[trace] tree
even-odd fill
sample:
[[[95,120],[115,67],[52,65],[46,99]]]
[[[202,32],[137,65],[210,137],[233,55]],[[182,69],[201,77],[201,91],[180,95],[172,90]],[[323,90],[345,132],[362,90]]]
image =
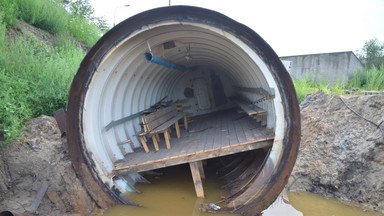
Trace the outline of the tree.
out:
[[[384,64],[384,44],[380,44],[380,43],[377,38],[366,41],[363,47],[360,51],[358,51],[357,55],[361,61],[362,61],[366,68],[370,68],[373,66],[379,69],[380,66]]]
[[[110,27],[109,26],[105,18],[103,17],[96,17],[92,14],[94,14],[94,10],[89,1],[90,0],[59,0],[64,7],[73,14],[73,15],[82,17],[89,20],[90,21],[97,26],[100,31],[104,33],[104,32],[108,31]]]

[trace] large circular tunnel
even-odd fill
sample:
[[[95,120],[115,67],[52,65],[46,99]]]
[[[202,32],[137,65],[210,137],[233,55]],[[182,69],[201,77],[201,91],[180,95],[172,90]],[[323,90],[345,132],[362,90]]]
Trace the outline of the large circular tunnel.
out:
[[[140,117],[130,119],[107,129],[107,125],[114,121],[139,113],[165,97],[170,101],[175,101],[193,96],[197,102],[190,102],[190,117],[208,114],[235,106],[228,100],[213,100],[215,95],[210,90],[212,77],[220,77],[220,87],[227,98],[239,95],[246,97],[251,101],[257,101],[257,105],[267,111],[265,127],[273,131],[274,135],[273,143],[260,167],[254,170],[255,174],[230,198],[220,211],[252,215],[260,212],[273,202],[284,187],[296,160],[300,137],[300,114],[295,91],[290,77],[278,57],[268,44],[251,29],[219,13],[206,9],[184,6],[174,6],[150,10],[131,17],[110,30],[93,46],[82,62],[71,86],[67,111],[67,139],[74,168],[91,195],[101,207],[107,208],[116,204],[136,204],[120,195],[115,179],[115,162],[123,159],[142,146],[136,135],[140,130]],[[152,55],[168,62],[174,66],[151,63]]]

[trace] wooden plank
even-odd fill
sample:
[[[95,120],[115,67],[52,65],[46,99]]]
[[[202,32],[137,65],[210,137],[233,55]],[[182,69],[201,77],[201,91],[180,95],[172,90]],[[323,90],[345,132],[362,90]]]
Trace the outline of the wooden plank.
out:
[[[152,130],[160,125],[164,122],[173,117],[177,112],[176,107],[175,105],[171,105],[171,106],[163,108],[160,109],[142,118],[145,119],[145,123],[150,131],[151,130]]]
[[[255,105],[250,105],[243,102],[239,100],[234,100],[235,103],[245,112],[249,115],[252,116],[260,114],[266,113],[266,110],[263,109]]]
[[[185,113],[178,113],[177,115],[172,118],[168,120],[158,127],[152,131],[152,133],[156,133],[161,132],[165,130],[171,126],[171,125],[175,124],[175,122],[184,117]]]
[[[255,138],[251,131],[249,127],[247,127],[247,121],[248,119],[246,118],[245,118],[238,120],[239,124],[239,125],[242,129],[245,135],[246,140],[249,141],[255,140]]]
[[[149,130],[153,130],[163,124],[163,123],[168,121],[168,120],[173,118],[177,113],[177,112],[178,111],[174,110],[163,114],[155,112],[156,115],[158,115],[157,118],[151,121],[148,121],[148,119],[146,119],[147,127],[148,125]]]
[[[222,118],[222,122],[220,131],[221,137],[221,144],[222,146],[226,146],[230,145],[230,138],[228,124],[229,126],[229,118]],[[217,145],[213,146],[216,147],[216,146]]]
[[[236,143],[239,143],[239,141],[237,137],[235,128],[234,124],[234,120],[230,119],[228,121],[228,129],[229,139],[230,145],[232,145]]]
[[[195,188],[196,194],[198,198],[204,198],[204,191],[201,178],[199,169],[198,164],[198,162],[191,162],[189,163],[192,176]]]
[[[176,106],[174,105],[170,105],[172,106],[166,107],[161,108],[154,112],[149,114],[146,116],[145,117],[148,121],[149,122],[153,121],[157,119],[163,115],[173,110],[176,110]]]
[[[235,131],[237,138],[240,143],[246,142],[247,140],[245,136],[245,134],[239,122],[241,121],[239,120],[235,120],[237,121],[233,121],[235,129]]]
[[[220,147],[222,143],[221,128],[222,120],[221,116],[217,116],[216,118],[216,122],[214,128],[214,130],[212,134],[214,138],[213,142],[209,143],[206,144],[209,149],[218,148]]]
[[[187,147],[181,150],[179,154],[185,154],[198,151],[204,149],[204,145],[207,137],[207,130],[205,129],[209,128],[209,118],[205,118],[199,117],[195,124],[194,123],[191,129],[190,127],[189,134],[191,137]]]
[[[117,175],[120,171],[121,173],[128,172],[139,172],[151,170],[180,164],[217,157],[233,154],[241,152],[253,150],[271,146],[273,142],[274,137],[267,137],[262,139],[261,139],[250,142],[240,143],[228,146],[225,146],[217,149],[203,150],[196,152],[178,155],[172,157],[166,158],[162,158],[158,160],[153,160],[142,162],[144,163],[136,164],[125,163],[125,161],[115,163],[115,167],[114,171]]]

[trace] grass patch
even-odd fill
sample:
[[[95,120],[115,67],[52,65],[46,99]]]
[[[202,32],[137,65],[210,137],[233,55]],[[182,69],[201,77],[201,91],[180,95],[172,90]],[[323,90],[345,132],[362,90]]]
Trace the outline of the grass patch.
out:
[[[24,129],[23,122],[28,119],[39,116],[43,114],[50,115],[56,110],[60,108],[65,107],[70,84],[79,65],[84,56],[83,50],[70,37],[63,34],[59,35],[55,47],[48,45],[41,41],[37,40],[32,33],[23,37],[15,38],[5,44],[5,24],[0,24],[0,81],[1,83],[0,88],[0,137],[5,138],[5,141],[1,141],[0,145],[7,143],[19,137],[22,130]]]
[[[18,11],[18,18],[32,25],[56,35],[64,32],[68,33],[74,37],[81,41],[90,47],[94,45],[99,38],[101,34],[96,25],[92,23],[88,20],[82,17],[73,15],[69,13],[65,10],[63,6],[56,1],[50,0],[14,0],[11,2],[15,2],[16,7]],[[6,8],[10,8],[10,6],[5,6]],[[4,0],[7,1],[12,1],[10,0]]]
[[[382,65],[379,70],[375,67],[371,67],[370,69],[362,69],[355,73],[352,77],[347,84],[344,82],[337,82],[330,86],[327,81],[318,82],[313,80],[311,73],[300,80],[296,80],[292,78],[295,87],[299,102],[302,102],[305,98],[307,94],[311,94],[316,92],[320,90],[327,94],[332,94],[343,95],[347,89],[354,89],[352,88],[363,90],[378,90],[376,91],[384,90],[384,65]],[[359,91],[355,93],[355,94],[359,94]]]
[[[1,0],[0,3],[0,15],[2,18],[3,22],[4,22],[6,27],[9,28],[16,24],[16,20],[19,14],[19,13],[17,5],[14,0]]]
[[[342,90],[343,88],[343,84],[341,83],[337,83],[332,87],[331,88],[327,81],[317,82],[319,81],[312,81],[314,80],[311,73],[307,75],[302,79],[298,80],[297,80],[293,78],[292,77],[293,81],[298,99],[300,104],[305,98],[306,98],[307,94],[311,94],[316,92],[320,90],[328,94],[335,92],[339,92],[341,88]]]
[[[323,82],[313,81],[312,75],[311,73],[307,75],[302,79],[298,80],[297,80],[292,77],[295,88],[299,103],[301,103],[306,98],[307,94],[312,94],[320,90],[327,94],[335,94],[340,95],[344,94],[345,89],[345,82],[336,82],[332,85],[328,84],[327,80],[321,81]]]
[[[98,30],[97,26],[93,24],[90,23],[87,19],[77,16],[75,16],[70,19],[68,27],[68,32],[74,37],[85,43],[88,47],[92,47],[97,41],[100,37],[101,33]]]
[[[380,90],[384,89],[384,65],[382,65],[379,69],[373,66],[372,67],[368,69],[360,70],[353,75],[351,79],[348,83],[348,88],[358,88],[366,90]]]

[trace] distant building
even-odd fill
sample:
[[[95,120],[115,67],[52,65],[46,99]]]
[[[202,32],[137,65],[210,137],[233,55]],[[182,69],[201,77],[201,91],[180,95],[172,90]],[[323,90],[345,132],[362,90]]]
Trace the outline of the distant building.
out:
[[[343,81],[347,82],[356,71],[363,68],[363,64],[351,50],[347,52],[338,52],[332,53],[312,54],[306,55],[288,56],[280,57],[286,67],[289,66],[291,67],[286,70],[296,79],[301,79],[311,73],[313,80],[321,81],[328,80],[329,83],[332,84],[337,81]]]

